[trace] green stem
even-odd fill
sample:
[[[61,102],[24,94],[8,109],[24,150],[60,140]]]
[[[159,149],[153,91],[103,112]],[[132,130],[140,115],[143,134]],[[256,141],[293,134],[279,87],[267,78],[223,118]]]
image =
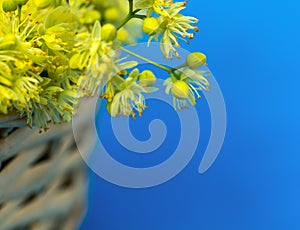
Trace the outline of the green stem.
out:
[[[129,2],[129,14],[133,12],[133,0],[128,0]]]
[[[173,82],[173,83],[177,81],[178,79],[179,81],[179,76],[177,75],[176,74],[174,71],[171,71],[170,76]]]
[[[143,19],[147,16],[143,15],[140,15],[136,13],[140,11],[140,9],[138,9],[128,14],[126,17],[117,28],[118,31],[120,29],[133,18],[136,18]]]
[[[159,68],[166,71],[171,74],[172,73],[173,75],[173,71],[169,68],[160,64],[157,63],[147,58],[133,52],[123,47],[120,48],[120,49],[127,53],[136,57],[142,60]]]
[[[149,9],[148,10],[146,16],[149,17],[151,16],[153,9],[151,8]]]
[[[22,5],[18,5],[17,7],[18,17],[18,32],[20,32],[21,17],[22,9]]]
[[[132,18],[135,18],[142,19],[142,20],[146,18],[146,16],[144,15],[135,14]]]
[[[185,63],[182,64],[176,67],[172,68],[172,70],[173,72],[177,70],[187,66],[187,64]]]
[[[125,18],[117,28],[118,31],[120,29],[133,18],[136,18],[143,19],[147,16],[143,15],[136,14],[141,10],[139,9],[133,10],[133,0],[128,0],[129,4],[129,12],[127,16]]]
[[[128,21],[132,19],[132,17],[129,13],[126,17],[117,28],[117,30],[121,29]]]

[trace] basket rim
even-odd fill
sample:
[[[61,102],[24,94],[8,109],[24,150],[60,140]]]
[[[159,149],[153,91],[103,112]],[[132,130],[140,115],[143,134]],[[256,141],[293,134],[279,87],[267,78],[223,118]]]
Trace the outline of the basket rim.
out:
[[[26,121],[24,117],[22,119],[19,114],[15,113],[11,112],[13,113],[4,114],[0,114],[0,128],[20,127],[22,127],[26,126]]]

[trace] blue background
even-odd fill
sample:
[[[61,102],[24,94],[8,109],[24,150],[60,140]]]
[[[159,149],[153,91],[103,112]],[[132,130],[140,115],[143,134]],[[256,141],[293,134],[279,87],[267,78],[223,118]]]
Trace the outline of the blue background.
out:
[[[212,167],[203,175],[198,174],[198,167],[209,138],[210,122],[209,112],[205,100],[200,100],[197,106],[201,119],[201,139],[197,152],[188,166],[177,176],[166,183],[156,187],[144,189],[132,189],[119,187],[103,180],[90,171],[89,209],[81,229],[102,229],[107,230],[130,229],[199,229],[210,230],[285,229],[300,230],[300,151],[298,147],[300,122],[299,95],[300,74],[299,65],[300,58],[299,1],[264,1],[216,0],[204,1],[190,0],[184,13],[196,16],[200,19],[199,27],[200,31],[189,46],[183,48],[193,51],[199,50],[207,54],[209,66],[222,90],[227,107],[228,123],[226,138],[221,153]],[[134,153],[123,151],[112,136],[106,121],[108,117],[105,112],[101,112],[98,121],[100,135],[115,159],[132,166],[151,166],[163,161],[169,157],[172,152],[168,151],[168,147],[174,148],[179,136],[176,126],[176,113],[162,103],[152,100],[143,118],[132,123],[132,131],[138,139],[145,140],[149,137],[147,126],[153,118],[161,118],[168,127],[168,136],[164,145],[150,156],[143,158]]]

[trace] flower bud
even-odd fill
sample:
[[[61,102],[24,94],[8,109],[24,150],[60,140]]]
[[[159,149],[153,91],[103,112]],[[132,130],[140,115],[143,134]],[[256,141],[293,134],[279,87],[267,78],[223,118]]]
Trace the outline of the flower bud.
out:
[[[103,25],[101,31],[101,39],[105,41],[111,41],[115,39],[117,35],[117,31],[115,26],[112,24],[108,24],[110,23]]]
[[[88,10],[90,11],[86,11],[81,19],[84,24],[92,24],[96,21],[99,20],[97,21],[101,20],[101,13],[99,11],[95,10]]]
[[[190,67],[188,68],[195,69],[196,69],[200,67],[205,64],[206,64],[206,57],[203,53],[197,52],[193,52],[195,53],[191,53],[187,56],[186,60],[186,64]]]
[[[118,12],[117,8],[113,7],[109,7],[111,8],[106,9],[104,13],[104,17],[106,22],[115,22],[119,19],[120,15],[119,10]]]
[[[52,2],[52,0],[34,0],[35,5],[39,8],[45,8],[49,6]]]
[[[149,70],[144,70],[140,75],[139,77],[139,81],[142,86],[146,86],[146,87],[154,85],[156,81],[156,78],[153,72]]]
[[[122,28],[120,28],[117,32],[117,40],[120,41],[124,43],[128,42],[129,35],[126,29]]]
[[[142,27],[143,32],[149,35],[151,35],[155,34],[155,33],[159,27],[160,26],[159,23],[158,19],[154,17],[148,17],[150,18],[145,18],[143,22]]]
[[[179,99],[186,99],[188,97],[189,89],[187,83],[181,80],[179,80],[172,84],[171,92],[173,95],[174,96]]]
[[[16,1],[8,0],[3,0],[2,4],[2,8],[4,12],[11,12],[16,10],[17,9],[17,5]]]

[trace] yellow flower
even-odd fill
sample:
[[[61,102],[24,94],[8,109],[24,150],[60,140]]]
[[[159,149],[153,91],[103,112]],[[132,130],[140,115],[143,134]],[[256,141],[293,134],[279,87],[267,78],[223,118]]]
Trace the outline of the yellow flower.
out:
[[[117,35],[116,39],[121,42],[125,44],[128,43],[130,43],[130,36],[128,32],[125,28],[122,28],[117,31]]]
[[[208,91],[210,85],[206,77],[209,76],[209,72],[205,71],[200,71],[194,70],[187,68],[176,71],[177,77],[176,79],[168,78],[163,82],[166,87],[165,91],[168,95],[171,91],[173,98],[173,105],[175,109],[177,108],[180,110],[188,107],[186,102],[189,102],[192,106],[196,106],[196,101],[195,94],[198,98],[202,98],[198,92],[200,90],[204,90]]]
[[[177,4],[175,3],[165,10],[167,15],[163,15],[158,18],[159,23],[159,27],[155,31],[155,33],[150,36],[148,42],[148,46],[153,38],[158,41],[160,36],[161,36],[160,42],[160,46],[163,53],[166,58],[172,58],[174,55],[179,58],[180,56],[175,47],[180,47],[178,40],[180,39],[185,41],[186,43],[190,43],[185,38],[191,39],[194,37],[194,33],[190,30],[198,31],[198,28],[194,24],[198,23],[198,19],[194,17],[189,16],[185,16],[178,13],[186,7],[182,6],[186,4]]]
[[[156,78],[153,72],[149,70],[144,70],[139,76],[139,83],[143,86],[144,86],[148,87],[154,85],[156,81]]]
[[[105,9],[104,16],[105,21],[110,22],[115,22],[119,19],[120,15],[120,14],[119,10],[115,7],[110,7],[107,9]]]
[[[181,80],[179,80],[174,82],[171,88],[172,95],[179,99],[186,99],[188,97],[189,89],[188,85],[186,84],[187,83]]]
[[[102,29],[101,35],[101,39],[104,41],[111,41],[115,39],[117,35],[117,31],[116,27],[112,24],[108,23],[108,24],[103,25],[101,31]]]
[[[144,96],[141,94],[147,92],[144,88],[136,83],[137,82],[130,78],[126,78],[128,79],[124,80],[123,86],[120,92],[116,93],[111,104],[110,111],[112,117],[119,116],[122,114],[125,116],[132,116],[134,119],[136,110],[141,116],[145,107],[146,109]]]

